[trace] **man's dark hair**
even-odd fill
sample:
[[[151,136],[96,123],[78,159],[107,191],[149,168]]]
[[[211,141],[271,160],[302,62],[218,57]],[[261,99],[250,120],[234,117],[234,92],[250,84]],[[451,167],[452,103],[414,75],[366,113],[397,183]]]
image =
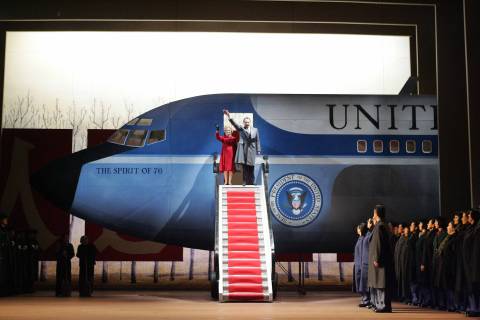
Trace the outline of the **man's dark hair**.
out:
[[[437,221],[440,228],[446,228],[447,224],[446,225],[446,220],[442,217],[437,217],[435,220]]]
[[[385,220],[386,213],[385,206],[381,204],[375,206],[375,211],[376,211],[379,218],[383,220],[384,218]]]
[[[470,210],[469,214],[475,222],[478,222],[479,221],[480,213],[478,210],[474,209],[473,209],[471,210]]]

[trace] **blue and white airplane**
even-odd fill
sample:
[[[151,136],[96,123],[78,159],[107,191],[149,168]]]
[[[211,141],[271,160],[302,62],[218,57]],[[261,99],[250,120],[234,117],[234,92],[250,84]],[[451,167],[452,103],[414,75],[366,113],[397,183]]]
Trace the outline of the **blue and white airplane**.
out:
[[[32,184],[56,205],[79,217],[113,230],[150,240],[187,247],[213,250],[215,231],[215,177],[212,172],[213,154],[220,151],[221,145],[215,139],[215,124],[224,122],[223,108],[228,108],[231,113],[249,113],[253,115],[253,125],[259,129],[263,155],[268,155],[270,167],[267,200],[271,207],[273,232],[276,252],[350,252],[355,236],[355,226],[369,217],[375,203],[386,204],[388,220],[407,221],[439,214],[437,105],[434,96],[366,95],[316,95],[216,94],[183,99],[156,108],[139,116],[122,127],[106,142],[52,162],[32,177]],[[260,164],[255,169],[257,183],[261,184]],[[260,155],[257,164],[263,163]]]

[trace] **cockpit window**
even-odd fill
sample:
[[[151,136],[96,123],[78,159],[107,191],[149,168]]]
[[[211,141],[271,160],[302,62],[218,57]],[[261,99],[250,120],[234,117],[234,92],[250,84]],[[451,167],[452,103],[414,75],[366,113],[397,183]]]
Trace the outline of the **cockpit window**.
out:
[[[128,137],[126,144],[126,145],[130,146],[139,147],[144,145],[146,135],[147,131],[145,130],[133,130]]]
[[[119,144],[122,144],[122,146],[125,142],[125,140],[129,132],[129,130],[124,129],[120,129],[113,133],[113,134],[108,140],[108,142]]]
[[[151,143],[159,142],[165,140],[166,133],[165,130],[152,130],[149,137],[147,141],[148,144],[153,144]]]
[[[137,123],[138,126],[150,126],[152,123],[152,119],[142,119],[144,118],[140,119]]]
[[[135,125],[137,123],[138,119],[139,118],[136,118],[131,120],[126,124],[129,125]]]

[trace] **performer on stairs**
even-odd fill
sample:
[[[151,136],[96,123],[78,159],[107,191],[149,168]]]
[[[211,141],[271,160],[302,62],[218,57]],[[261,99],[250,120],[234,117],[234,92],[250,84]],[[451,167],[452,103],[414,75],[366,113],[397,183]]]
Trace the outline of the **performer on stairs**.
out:
[[[216,129],[216,139],[222,143],[222,148],[220,158],[219,167],[219,171],[224,173],[224,185],[232,185],[232,178],[235,171],[235,167],[234,158],[236,151],[239,138],[238,132],[232,133],[232,129],[229,125],[224,127],[224,134],[222,137],[219,132],[219,127],[217,124]]]
[[[228,118],[231,124],[235,127],[239,134],[239,140],[234,162],[243,166],[243,185],[254,185],[254,170],[256,155],[259,155],[261,151],[259,133],[257,129],[251,126],[251,120],[249,117],[245,117],[243,121],[243,127],[237,124],[234,120],[230,118],[230,114],[228,110],[224,108],[224,113]]]

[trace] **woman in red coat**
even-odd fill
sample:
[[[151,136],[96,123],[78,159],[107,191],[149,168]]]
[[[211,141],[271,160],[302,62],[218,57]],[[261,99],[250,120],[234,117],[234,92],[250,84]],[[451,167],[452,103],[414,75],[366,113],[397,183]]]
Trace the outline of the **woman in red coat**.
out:
[[[232,180],[233,174],[235,171],[235,167],[234,160],[236,151],[237,143],[239,139],[238,134],[232,132],[231,127],[227,126],[224,127],[224,134],[222,137],[219,132],[218,126],[217,125],[216,135],[216,139],[222,143],[222,147],[219,165],[220,172],[224,172],[224,185],[232,185]]]

